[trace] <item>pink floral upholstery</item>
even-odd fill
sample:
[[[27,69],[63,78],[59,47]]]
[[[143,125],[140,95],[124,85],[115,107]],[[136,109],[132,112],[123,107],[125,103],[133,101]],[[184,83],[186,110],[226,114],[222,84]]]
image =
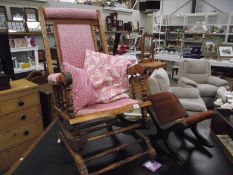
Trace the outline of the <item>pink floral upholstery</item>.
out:
[[[121,99],[119,100],[111,103],[103,104],[95,104],[84,108],[80,110],[75,114],[80,117],[80,116],[84,116],[90,114],[98,112],[101,112],[111,110],[117,109],[121,107],[123,107],[129,105],[137,104],[138,102],[138,101],[131,99]]]
[[[60,41],[62,54],[63,60],[64,61],[77,67],[82,68],[84,63],[86,49],[92,50],[95,51],[95,49],[92,36],[91,29],[90,25],[78,24],[80,25],[72,24],[58,24],[57,27]]]
[[[52,85],[56,85],[59,84],[60,78],[59,80],[59,76],[62,74],[60,73],[53,73],[55,74],[50,74],[48,77],[48,83]]]
[[[84,67],[87,71],[90,80],[95,90],[97,99],[97,103],[108,103],[124,98],[129,98],[127,91],[128,91],[128,85],[127,67],[132,64],[136,62],[136,57],[118,56],[113,56],[87,50],[86,52],[86,56],[85,60]]]
[[[45,12],[45,17],[48,19],[93,19],[93,20],[97,19],[97,15],[96,10],[86,10],[74,8],[44,8]]]
[[[70,72],[72,76],[72,80],[73,80],[71,88],[72,88],[74,109],[74,112],[77,113],[77,111],[86,106],[89,105],[95,104],[96,100],[95,93],[93,88],[88,78],[86,71],[83,69],[78,68],[71,65],[69,63],[63,62],[64,67],[65,71]]]

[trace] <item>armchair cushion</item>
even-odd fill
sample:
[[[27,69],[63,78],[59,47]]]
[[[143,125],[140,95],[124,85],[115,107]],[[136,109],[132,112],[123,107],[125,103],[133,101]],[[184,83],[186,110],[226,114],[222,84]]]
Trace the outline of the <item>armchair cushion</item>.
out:
[[[196,88],[180,87],[171,87],[170,89],[177,98],[196,98],[200,97],[199,92],[200,91]]]
[[[96,100],[95,93],[94,89],[87,75],[87,72],[83,69],[81,69],[69,64],[70,63],[63,62],[64,68],[64,70],[71,73],[72,79],[73,80],[71,88],[72,88],[73,97],[74,111],[76,113],[82,108],[89,105],[95,104]]]
[[[203,100],[201,99],[203,98],[198,97],[200,98],[180,98],[178,99],[184,109],[188,111],[192,111],[199,112],[206,111],[207,109],[205,104]]]
[[[159,88],[161,92],[169,92],[170,90],[170,83],[169,78],[167,72],[162,68],[160,68],[156,70],[152,73],[151,77],[152,77],[157,81]]]
[[[213,76],[209,76],[211,77],[208,77],[207,82],[209,84],[214,85],[219,87],[222,86],[228,85],[228,81],[222,79],[218,77]]]
[[[215,97],[218,89],[218,87],[210,84],[198,84],[198,88],[200,92],[200,95],[203,97]]]
[[[128,90],[129,86],[127,72],[127,67],[131,65],[136,62],[136,57],[128,56],[113,56],[101,53],[88,50],[86,52],[86,56],[84,64],[84,69],[86,69],[87,73],[95,91],[97,99],[96,103],[107,103],[115,101],[121,99],[125,98],[129,98],[128,94]]]
[[[185,77],[181,77],[180,79],[180,83],[184,85],[184,86],[187,85],[189,87],[197,87],[198,84],[194,81]]]

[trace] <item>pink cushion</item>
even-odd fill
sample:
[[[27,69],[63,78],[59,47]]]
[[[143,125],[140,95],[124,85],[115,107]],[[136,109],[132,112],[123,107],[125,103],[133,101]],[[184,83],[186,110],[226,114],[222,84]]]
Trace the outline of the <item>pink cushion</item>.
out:
[[[76,115],[81,116],[82,116],[98,112],[101,112],[111,110],[117,109],[121,107],[123,107],[127,105],[131,105],[139,103],[138,102],[138,101],[131,99],[121,99],[119,100],[111,103],[103,104],[95,104],[84,108],[80,110],[76,113]]]
[[[44,8],[45,13],[45,17],[48,19],[97,19],[97,15],[96,10],[86,10],[74,8]]]
[[[128,93],[127,94],[129,83],[128,85],[127,67],[132,64],[136,62],[136,57],[128,56],[113,56],[87,50],[86,52],[86,56],[85,60],[84,67],[87,71],[90,80],[95,90],[97,99],[97,103],[107,103],[115,101],[119,99],[125,98],[129,98]]]
[[[83,69],[77,68],[72,65],[68,64],[70,63],[63,62],[64,68],[66,72],[70,72],[72,76],[72,87],[71,85],[73,96],[73,100],[74,106],[73,104],[74,110],[74,112],[77,113],[77,111],[86,106],[94,104],[96,100],[94,90],[88,78],[86,71]]]
[[[50,74],[48,77],[48,83],[52,85],[56,85],[59,84],[60,79],[59,78],[61,74],[62,73],[53,73],[55,74]]]
[[[81,24],[77,25],[71,24],[58,24],[57,26],[60,42],[62,54],[63,61],[64,61],[77,67],[82,68],[84,63],[86,49],[87,49],[95,51],[95,48],[92,36],[91,29],[90,25]]]

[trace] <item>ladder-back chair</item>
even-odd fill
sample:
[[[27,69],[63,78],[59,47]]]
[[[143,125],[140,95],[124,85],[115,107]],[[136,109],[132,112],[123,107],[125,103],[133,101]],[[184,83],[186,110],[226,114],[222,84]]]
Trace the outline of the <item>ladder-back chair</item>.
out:
[[[150,72],[151,74],[155,69],[162,68],[166,68],[166,63],[158,62],[157,63],[154,59],[156,44],[156,39],[154,35],[153,34],[149,34],[145,33],[142,37],[140,41],[140,52],[141,50],[140,59],[140,64],[147,68]]]
[[[146,100],[146,93],[145,80],[147,76],[143,67],[139,65],[134,65],[125,70],[130,76],[129,80],[132,82],[139,82],[142,88],[143,100],[136,100],[127,98],[104,104],[95,104],[81,108],[78,112],[74,112],[72,88],[71,89],[72,80],[72,76],[69,72],[64,72],[64,62],[68,62],[74,66],[82,69],[84,65],[86,50],[98,51],[96,32],[98,31],[100,35],[100,39],[104,53],[108,54],[105,32],[102,26],[100,12],[95,10],[87,10],[72,8],[40,8],[39,12],[42,31],[48,67],[53,86],[55,102],[55,108],[59,113],[61,120],[61,131],[59,135],[62,141],[70,152],[81,175],[85,175],[89,174],[96,175],[112,170],[146,155],[153,159],[157,154],[150,144],[149,139],[135,130],[141,128],[148,122],[147,113],[147,108],[151,103]],[[135,145],[136,144],[141,144],[143,151],[107,166],[101,169],[91,172],[87,165],[89,161],[103,157]],[[122,144],[100,151],[96,154],[86,157],[83,154],[84,147],[91,142],[97,142],[103,139],[121,134],[126,132],[134,137],[135,141]],[[54,33],[61,73],[53,74],[53,69],[51,59],[51,55],[49,47],[48,34],[46,30],[46,23],[52,23],[54,27]],[[128,112],[136,107],[141,107],[142,117],[138,122],[130,122],[124,118],[123,113]],[[134,88],[132,87],[132,94],[134,94]],[[84,88],[79,90],[85,91]]]

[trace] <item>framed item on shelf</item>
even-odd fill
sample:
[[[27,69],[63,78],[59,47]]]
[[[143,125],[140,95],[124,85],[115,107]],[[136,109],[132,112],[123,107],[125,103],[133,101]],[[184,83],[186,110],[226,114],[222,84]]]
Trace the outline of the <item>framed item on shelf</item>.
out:
[[[106,20],[107,28],[109,31],[112,31],[113,27],[112,22],[112,16],[106,16]]]
[[[24,21],[25,20],[25,16],[24,9],[22,8],[14,7],[10,7],[11,17],[12,20],[15,21]]]
[[[217,58],[218,56],[218,47],[221,43],[221,38],[204,38],[202,41],[202,55],[206,57],[207,58]]]
[[[25,15],[26,21],[38,21],[38,13],[37,9],[33,8],[27,8],[23,9],[25,10]]]
[[[40,23],[36,21],[27,21],[26,23],[28,32],[40,32],[41,30]]]
[[[8,32],[11,32],[9,33],[14,32],[26,32],[25,27],[25,25],[23,21],[7,21]]]
[[[123,30],[123,21],[122,20],[118,20],[117,23],[117,30]]]
[[[0,6],[0,31],[5,31],[7,28],[6,24],[7,18],[6,10],[5,6]]]
[[[233,58],[233,46],[229,45],[219,45],[218,50],[219,58]]]
[[[118,22],[117,19],[118,13],[116,12],[112,13],[110,15],[112,18],[112,25],[113,27],[117,27]]]

